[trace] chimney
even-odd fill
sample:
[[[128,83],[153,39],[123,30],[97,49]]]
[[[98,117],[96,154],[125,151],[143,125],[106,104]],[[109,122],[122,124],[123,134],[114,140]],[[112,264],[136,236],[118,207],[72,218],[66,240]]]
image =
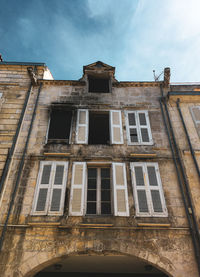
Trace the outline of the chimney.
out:
[[[168,67],[167,66],[164,70],[164,79],[163,83],[164,87],[169,87],[170,83],[170,68]]]

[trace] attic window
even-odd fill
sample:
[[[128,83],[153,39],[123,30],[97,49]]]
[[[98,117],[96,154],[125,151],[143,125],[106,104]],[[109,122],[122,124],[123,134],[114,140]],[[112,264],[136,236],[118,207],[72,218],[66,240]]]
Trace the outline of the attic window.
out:
[[[69,143],[70,131],[71,127],[72,111],[60,110],[52,110],[51,114],[49,130],[48,135],[48,140],[54,140],[52,141],[58,140],[62,140],[68,143]]]
[[[100,113],[90,112],[89,115],[89,144],[109,144],[109,113]]]
[[[109,78],[105,76],[106,77],[88,76],[89,90],[90,93],[109,93],[110,91]]]

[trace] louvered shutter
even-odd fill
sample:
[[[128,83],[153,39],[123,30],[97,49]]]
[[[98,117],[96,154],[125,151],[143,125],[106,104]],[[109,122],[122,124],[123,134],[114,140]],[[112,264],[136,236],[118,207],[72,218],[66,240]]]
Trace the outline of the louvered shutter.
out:
[[[127,132],[128,139],[128,143],[130,144],[137,143],[139,142],[138,131],[136,121],[136,112],[127,112],[126,115]]]
[[[136,210],[136,216],[167,216],[167,211],[164,196],[162,189],[161,181],[159,173],[158,164],[156,163],[131,163],[131,174],[133,187]]]
[[[161,180],[160,178],[158,164],[154,163],[148,163],[146,164],[148,177],[147,181],[149,182],[149,190],[151,199],[152,211],[152,212],[154,215],[165,214],[167,213],[164,196],[162,189]]]
[[[67,178],[68,166],[68,162],[55,162],[53,166],[53,170],[52,175],[53,173],[52,181],[51,192],[49,208],[48,214],[56,214],[61,215],[63,212],[64,201],[65,197],[65,193]]]
[[[77,113],[77,117],[76,134],[76,143],[79,144],[87,144],[88,142],[88,110],[84,109],[79,109]]]
[[[75,162],[73,163],[72,174],[72,182],[71,186],[70,203],[69,214],[73,216],[81,216],[83,215],[84,205],[85,183],[86,185],[86,163],[84,162]]]
[[[117,110],[111,110],[110,113],[110,126],[111,132],[110,130],[111,138],[111,143],[114,144],[123,144],[123,139],[122,124],[121,111]]]
[[[51,162],[41,162],[38,177],[37,184],[34,201],[33,209],[33,213],[36,214],[40,215],[47,214],[48,205],[49,195],[50,194],[51,178],[52,166]]]
[[[127,187],[126,172],[125,164],[123,163],[112,163],[113,181],[114,204],[114,215],[117,216],[129,216],[129,212],[128,195]]]
[[[200,107],[198,106],[193,106],[195,107],[191,107],[191,111],[192,115],[195,125],[195,126],[197,130],[197,132],[200,138]]]
[[[137,114],[137,123],[139,128],[141,143],[144,144],[152,144],[152,138],[150,125],[149,120],[148,112],[146,111],[138,111]]]
[[[141,163],[131,163],[131,173],[134,195],[136,211],[136,214],[139,215],[143,214],[144,215],[149,215],[150,210],[148,202],[147,187],[146,189],[144,170],[144,165]]]

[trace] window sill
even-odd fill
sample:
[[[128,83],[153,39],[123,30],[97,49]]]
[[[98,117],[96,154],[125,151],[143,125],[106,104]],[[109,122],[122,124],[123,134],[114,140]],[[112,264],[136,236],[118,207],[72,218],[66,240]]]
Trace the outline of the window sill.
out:
[[[69,139],[48,139],[47,143],[45,144],[65,144],[69,145],[70,143],[69,144]]]

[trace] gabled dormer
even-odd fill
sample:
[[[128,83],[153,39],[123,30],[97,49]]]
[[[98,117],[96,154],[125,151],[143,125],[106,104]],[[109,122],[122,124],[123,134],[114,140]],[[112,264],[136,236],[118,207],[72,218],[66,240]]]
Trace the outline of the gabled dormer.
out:
[[[110,93],[112,90],[112,83],[117,81],[114,76],[115,72],[115,68],[100,61],[96,62],[83,67],[83,76],[81,80],[85,80],[87,84],[87,89],[88,93]]]

